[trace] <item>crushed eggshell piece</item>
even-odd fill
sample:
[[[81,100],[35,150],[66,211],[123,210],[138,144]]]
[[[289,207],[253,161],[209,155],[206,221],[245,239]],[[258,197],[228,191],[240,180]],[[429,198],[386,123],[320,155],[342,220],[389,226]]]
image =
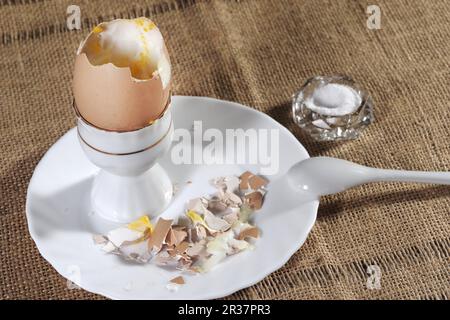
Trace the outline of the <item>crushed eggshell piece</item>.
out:
[[[102,244],[106,244],[108,241],[108,240],[105,236],[101,235],[93,235],[93,239],[94,243],[98,245]]]
[[[224,193],[224,198],[227,204],[228,202],[232,207],[237,207],[242,204],[242,199],[237,195],[233,193],[227,192]]]
[[[258,190],[264,187],[268,184],[268,180],[260,176],[254,174],[248,171],[247,171],[240,176],[241,181],[239,185],[241,191],[250,190]]]
[[[113,253],[117,251],[118,250],[116,246],[112,243],[108,241],[101,249],[103,249],[101,250],[107,253]]]
[[[174,261],[173,256],[167,251],[160,251],[159,253],[155,255],[154,261],[156,265],[165,266],[167,266],[171,264],[175,267],[177,263],[178,265],[178,261]]]
[[[187,238],[187,232],[182,229],[175,229],[172,227],[167,234],[165,242],[170,246],[176,246],[181,243],[181,242]]]
[[[190,229],[190,235],[191,241],[195,241],[193,242],[199,241],[205,239],[207,235],[206,230],[206,228],[201,225],[197,225],[192,229]]]
[[[207,203],[205,205],[205,200],[201,198],[197,198],[189,201],[187,205],[187,209],[190,211],[193,211],[199,214],[204,214],[207,209],[206,207]]]
[[[228,222],[223,219],[216,216],[209,211],[206,211],[204,216],[204,220],[210,229],[222,232],[228,230],[231,226]]]
[[[246,203],[248,203],[249,207],[254,210],[258,210],[261,209],[263,202],[263,195],[258,191],[254,191],[254,192],[247,194],[244,197]]]
[[[217,214],[221,214],[225,212],[229,209],[229,206],[227,204],[217,197],[214,197],[209,201],[207,209],[211,211],[212,213]]]
[[[231,239],[230,239],[228,244],[229,246],[227,253],[228,255],[232,255],[244,250],[248,248],[250,245],[247,241],[243,240],[240,240],[233,238]]]
[[[118,248],[122,246],[122,244],[127,243],[131,243],[137,241],[139,241],[144,235],[144,233],[139,231],[132,230],[126,227],[121,227],[110,231],[107,235],[107,239]]]
[[[234,192],[238,189],[240,182],[239,178],[235,176],[227,176],[229,177],[225,177],[225,179],[226,191],[230,192]]]
[[[239,217],[237,212],[233,212],[229,214],[228,214],[224,216],[223,215],[223,220],[224,220],[230,224],[231,225],[237,221],[238,221]]]
[[[213,180],[213,185],[218,189],[224,191],[231,192],[235,192],[238,188],[240,183],[240,179],[238,177],[234,176],[226,176],[228,177],[223,177],[217,178]]]
[[[138,263],[146,263],[152,258],[152,254],[151,253],[148,249],[147,243],[144,241],[140,241],[142,242],[133,243],[129,245],[123,246],[122,247],[118,249],[120,255],[127,260],[134,261]]]
[[[158,251],[160,250],[169,231],[171,227],[172,223],[173,220],[168,220],[161,218],[159,218],[158,222],[157,222],[153,232],[149,238],[148,241],[148,248],[152,251]]]
[[[245,229],[240,232],[237,237],[238,240],[243,240],[248,237],[254,238],[258,238],[259,236],[259,229],[256,227],[252,227]]]
[[[183,277],[182,276],[178,276],[170,280],[171,283],[173,283],[181,285],[185,284],[185,281]]]
[[[200,241],[195,243],[186,250],[186,254],[192,257],[194,257],[198,256],[205,250],[206,246],[206,239],[205,241],[204,239]]]
[[[189,243],[185,241],[186,242],[183,242],[176,246],[174,250],[176,253],[181,255],[181,254],[185,253],[185,252],[189,246]]]
[[[170,280],[166,286],[167,289],[172,292],[177,292],[181,286],[185,284],[185,281],[183,277],[182,276],[178,276]]]
[[[239,187],[241,190],[245,190],[249,189],[249,180],[252,175],[253,177],[253,173],[246,171],[240,177],[240,182]]]
[[[254,175],[250,177],[249,182],[250,188],[254,190],[257,190],[267,185],[268,183],[268,181],[262,177],[257,175]]]

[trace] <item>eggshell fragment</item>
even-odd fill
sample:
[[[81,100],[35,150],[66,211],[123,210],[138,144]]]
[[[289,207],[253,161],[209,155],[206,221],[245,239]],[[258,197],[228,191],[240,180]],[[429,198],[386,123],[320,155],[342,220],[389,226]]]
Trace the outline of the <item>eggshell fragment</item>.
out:
[[[172,223],[173,220],[166,220],[162,218],[160,218],[156,224],[155,228],[148,241],[148,247],[151,251],[156,250],[154,251],[159,251],[164,242],[169,231],[171,227]]]
[[[258,238],[259,236],[259,229],[255,227],[250,227],[241,231],[237,237],[238,240],[243,240],[247,238],[248,237],[254,238]]]
[[[173,283],[181,285],[185,284],[184,278],[182,276],[178,276],[170,280],[171,283]]]

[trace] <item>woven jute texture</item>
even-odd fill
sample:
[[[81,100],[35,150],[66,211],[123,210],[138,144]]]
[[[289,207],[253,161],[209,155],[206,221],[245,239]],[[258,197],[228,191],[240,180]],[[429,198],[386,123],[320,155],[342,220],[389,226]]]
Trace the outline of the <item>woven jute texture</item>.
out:
[[[28,233],[25,212],[26,189],[35,167],[48,148],[75,124],[71,88],[72,69],[76,50],[80,42],[95,24],[112,18],[146,16],[155,20],[165,36],[173,64],[174,94],[210,96],[242,103],[268,114],[287,127],[304,145],[312,156],[324,155],[337,157],[376,167],[415,170],[450,171],[450,104],[450,2],[443,0],[350,1],[302,0],[297,1],[263,0],[223,1],[189,0],[122,1],[117,0],[77,1],[81,9],[82,30],[69,31],[66,25],[66,8],[73,1],[24,0],[0,0],[0,111],[1,160],[0,165],[0,298],[5,299],[102,299],[85,291],[68,289],[65,280],[40,256]],[[279,270],[252,287],[238,292],[227,298],[240,299],[401,299],[425,298],[448,299],[450,295],[450,187],[391,183],[362,186],[344,193],[322,198],[317,222],[304,246]],[[292,123],[290,113],[290,97],[311,75],[350,74],[373,95],[376,121],[358,141],[317,144]],[[381,30],[372,30],[367,27],[367,5],[375,3],[381,8]],[[381,272],[381,289],[367,289],[367,267],[377,265]]]

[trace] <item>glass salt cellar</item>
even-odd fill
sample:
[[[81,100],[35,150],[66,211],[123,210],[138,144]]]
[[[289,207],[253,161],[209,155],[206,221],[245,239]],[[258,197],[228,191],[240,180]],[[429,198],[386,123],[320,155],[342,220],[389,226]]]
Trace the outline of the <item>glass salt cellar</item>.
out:
[[[326,141],[349,140],[357,139],[365,128],[374,121],[373,110],[373,102],[369,94],[360,88],[350,77],[343,75],[335,75],[333,76],[316,76],[309,79],[306,82],[297,93],[293,95],[292,105],[293,117],[295,123],[305,131],[313,138],[318,141]],[[318,99],[315,95],[319,90],[324,91],[323,89],[330,83],[334,89],[346,88],[355,95],[355,99],[349,101],[356,103],[353,109],[348,113],[343,114],[336,108],[340,105],[333,106],[327,111],[327,102],[322,106],[324,98]],[[335,99],[329,103],[339,104],[341,100],[348,105],[349,97],[342,97],[343,92],[331,92],[330,99]],[[312,105],[316,108],[311,107],[311,101],[319,101]]]

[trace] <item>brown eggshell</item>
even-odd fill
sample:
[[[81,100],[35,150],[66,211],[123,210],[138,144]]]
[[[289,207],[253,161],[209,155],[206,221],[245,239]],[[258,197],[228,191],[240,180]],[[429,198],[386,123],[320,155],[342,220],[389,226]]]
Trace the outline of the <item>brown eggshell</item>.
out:
[[[129,68],[119,68],[110,63],[97,66],[91,65],[85,53],[79,53],[76,57],[74,70],[73,91],[77,108],[81,116],[90,123],[102,129],[116,131],[129,131],[143,128],[161,115],[169,98],[170,90],[170,84],[163,90],[161,79],[158,75],[148,80],[137,80],[132,77]]]

